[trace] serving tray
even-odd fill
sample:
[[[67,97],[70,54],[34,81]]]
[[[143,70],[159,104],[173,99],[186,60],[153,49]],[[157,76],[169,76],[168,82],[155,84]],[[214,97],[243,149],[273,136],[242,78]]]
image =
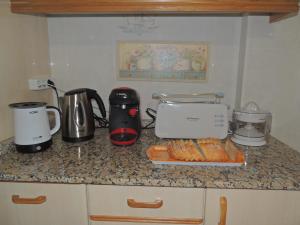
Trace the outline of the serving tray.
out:
[[[155,145],[151,145],[146,151],[147,156],[150,161],[154,164],[161,165],[172,165],[193,166],[207,166],[228,167],[238,167],[242,166],[246,163],[244,162],[215,162],[201,161],[194,162],[186,161],[182,161],[174,159],[170,156],[167,150],[167,148],[163,148],[162,146]]]

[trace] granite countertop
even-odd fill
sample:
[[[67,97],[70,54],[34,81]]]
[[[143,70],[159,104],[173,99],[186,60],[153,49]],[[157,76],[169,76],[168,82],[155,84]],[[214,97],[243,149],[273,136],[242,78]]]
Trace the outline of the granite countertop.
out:
[[[148,160],[145,151],[149,145],[159,143],[164,141],[154,136],[153,130],[143,130],[141,137],[135,145],[128,147],[119,147],[113,146],[110,142],[107,129],[98,129],[95,134],[95,138],[89,141],[78,143],[67,143],[62,141],[60,135],[54,136],[53,141],[54,143],[51,148],[43,152],[31,154],[26,154],[18,153],[11,142],[13,140],[8,140],[0,143],[0,181],[58,183],[68,183],[112,185],[156,186],[171,187],[227,188],[248,189],[295,190],[300,191],[300,154],[275,138],[271,138],[268,146],[258,148],[254,149],[250,148],[245,150],[247,157],[247,165],[240,167],[214,167],[155,165]]]

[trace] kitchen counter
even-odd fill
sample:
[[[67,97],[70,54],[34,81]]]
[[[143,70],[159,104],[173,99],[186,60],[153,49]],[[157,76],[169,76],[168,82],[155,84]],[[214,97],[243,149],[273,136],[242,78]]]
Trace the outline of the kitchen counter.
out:
[[[252,149],[245,149],[247,160],[247,165],[238,168],[222,167],[214,167],[155,165],[148,160],[145,151],[149,145],[159,143],[164,141],[154,136],[154,130],[144,130],[139,140],[135,145],[128,147],[119,147],[113,146],[110,142],[107,129],[98,129],[95,134],[95,138],[89,141],[78,143],[67,143],[62,141],[60,135],[56,135],[53,139],[53,144],[51,148],[43,152],[32,154],[23,154],[16,151],[10,139],[0,143],[0,181],[25,182],[62,183],[77,183],[90,184],[113,185],[155,186],[172,187],[228,188],[244,189],[285,190],[296,190],[300,191],[300,154],[275,138],[271,138],[269,146]]]

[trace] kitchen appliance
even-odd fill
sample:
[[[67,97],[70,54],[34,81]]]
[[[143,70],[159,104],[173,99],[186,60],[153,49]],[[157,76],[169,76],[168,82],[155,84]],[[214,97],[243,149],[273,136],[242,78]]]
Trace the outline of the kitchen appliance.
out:
[[[151,97],[159,100],[155,126],[155,135],[161,138],[180,138],[187,139],[191,138],[193,139],[197,138],[214,137],[222,139],[226,138],[228,131],[228,110],[226,105],[220,103],[224,94],[214,93],[201,94],[197,93],[195,94],[161,94],[159,95],[155,94]]]
[[[140,136],[141,128],[141,123],[139,105],[140,104],[138,95],[136,91],[129,88],[123,87],[121,88],[117,88],[112,90],[109,97],[110,108],[109,123],[109,129],[111,142],[116,145],[123,146],[134,144]]]
[[[250,146],[261,146],[266,144],[270,133],[272,117],[271,113],[260,109],[258,105],[254,102],[248,102],[242,109],[238,109],[233,111],[233,135],[231,139],[236,143],[243,145]]]
[[[19,152],[26,152],[31,153],[45,150],[52,145],[52,135],[57,132],[60,128],[60,113],[58,109],[54,107],[46,106],[46,103],[42,102],[21,102],[19,103],[14,103],[9,105],[13,110],[14,126],[14,130],[15,134],[14,141],[16,148]],[[55,118],[55,124],[54,128],[50,130],[49,120],[47,112],[54,112]]]
[[[98,106],[103,119],[107,118],[106,117],[105,107],[101,98],[97,93],[96,90],[86,88],[82,88],[69,91],[65,93],[63,101],[62,114],[62,140],[69,142],[78,142],[88,140],[94,137],[95,127],[94,114],[92,105],[91,100],[95,100]]]

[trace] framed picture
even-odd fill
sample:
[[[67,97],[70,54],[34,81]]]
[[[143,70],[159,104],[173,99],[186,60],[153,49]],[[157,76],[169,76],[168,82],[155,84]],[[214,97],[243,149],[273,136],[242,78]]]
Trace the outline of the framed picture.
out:
[[[160,81],[198,82],[203,82],[207,81],[208,71],[208,64],[209,48],[208,43],[182,42],[174,43],[176,42],[118,42],[118,51],[117,55],[118,59],[118,80],[137,80]]]

